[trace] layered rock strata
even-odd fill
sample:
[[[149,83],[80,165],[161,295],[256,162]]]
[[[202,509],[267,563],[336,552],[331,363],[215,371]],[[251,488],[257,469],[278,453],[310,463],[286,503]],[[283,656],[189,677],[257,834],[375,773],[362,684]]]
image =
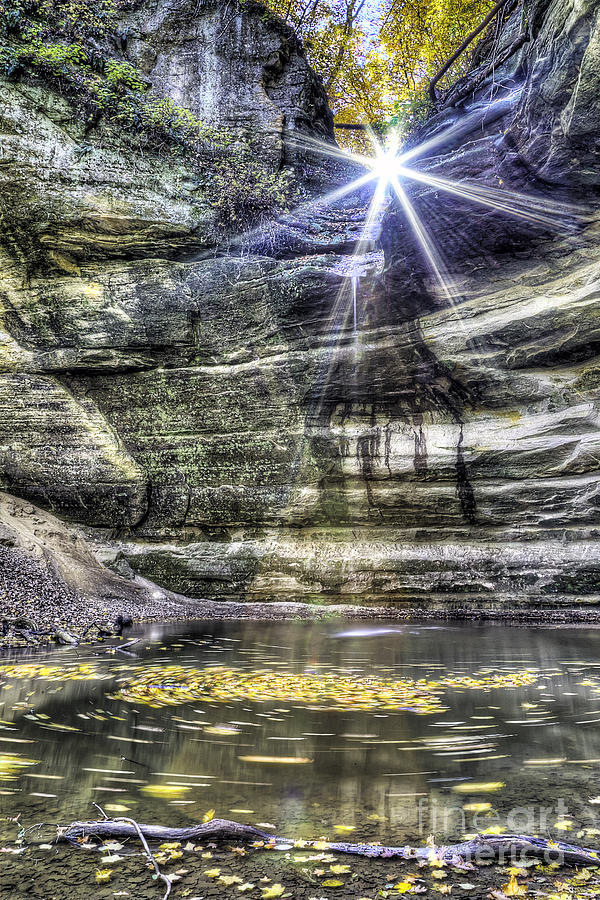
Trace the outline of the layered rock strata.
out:
[[[475,608],[590,604],[599,600],[598,523],[598,266],[600,255],[598,212],[598,8],[591,0],[532,0],[525,21],[519,8],[504,24],[494,56],[526,26],[530,40],[473,90],[430,120],[414,144],[452,131],[413,162],[424,173],[537,197],[554,221],[543,227],[408,181],[408,196],[445,262],[453,303],[429,269],[402,207],[392,202],[376,239],[354,259],[371,190],[305,207],[227,250],[215,237],[214,214],[186,165],[112,146],[106,138],[83,136],[66,103],[41,86],[6,84],[2,120],[2,257],[0,351],[0,485],[86,528],[105,558],[190,597],[385,601],[398,608],[417,604]],[[338,185],[361,174],[297,152],[296,131],[327,138],[332,124],[321,90],[292,35],[251,6],[205,6],[195,18],[186,0],[168,6],[155,0],[130,15],[126,51],[156,88],[216,122],[256,128],[272,167],[293,164],[309,192]]]

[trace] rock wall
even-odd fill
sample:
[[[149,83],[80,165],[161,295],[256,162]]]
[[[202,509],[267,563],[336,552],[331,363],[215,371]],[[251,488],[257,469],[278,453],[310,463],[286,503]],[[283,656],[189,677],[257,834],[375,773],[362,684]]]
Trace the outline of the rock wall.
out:
[[[458,296],[453,306],[439,293],[402,211],[391,203],[378,241],[369,240],[360,260],[352,260],[370,195],[366,189],[329,205],[307,206],[226,253],[216,243],[213,214],[185,165],[113,147],[94,135],[84,138],[65,103],[40,86],[3,84],[1,183],[3,220],[0,345],[0,486],[87,527],[103,554],[176,591],[198,597],[376,601],[399,605],[444,604],[446,608],[592,603],[598,600],[598,260],[598,9],[592,0],[533,0],[528,5],[530,41],[461,102],[431,119],[415,143],[458,123],[457,138],[418,160],[422,171],[543,196],[546,203],[577,202],[586,214],[575,229],[543,229],[421,188],[409,194],[445,259]],[[189,0],[151,1],[129,16],[126,51],[158,89],[215,120],[260,130],[272,167],[291,161],[310,189],[345,183],[358,173],[299,156],[287,137],[296,130],[327,136],[332,129],[323,94],[292,34],[252,6],[208,5],[193,16]],[[496,53],[524,26],[520,8],[504,26]]]

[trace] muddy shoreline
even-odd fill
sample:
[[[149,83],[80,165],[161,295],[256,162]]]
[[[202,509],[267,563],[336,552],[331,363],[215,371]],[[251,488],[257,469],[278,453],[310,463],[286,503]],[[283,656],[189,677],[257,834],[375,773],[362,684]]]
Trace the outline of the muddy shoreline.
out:
[[[7,574],[5,567],[0,578],[0,622],[5,623],[23,618],[32,620],[42,634],[23,634],[4,624],[4,634],[0,634],[0,655],[19,648],[43,649],[58,643],[57,632],[66,632],[85,645],[113,642],[113,637],[100,638],[94,623],[113,624],[118,615],[130,616],[134,626],[149,623],[171,624],[214,619],[288,620],[299,619],[353,619],[357,620],[442,621],[503,623],[524,627],[551,625],[559,627],[600,625],[600,606],[523,606],[510,609],[503,605],[471,605],[464,603],[434,601],[428,605],[400,600],[385,606],[369,606],[344,603],[319,604],[274,601],[256,602],[203,600],[184,597],[155,587],[156,598],[151,596],[149,583],[142,584],[134,604],[129,597],[92,597],[69,590],[58,576],[54,579],[43,577],[35,562],[23,555],[16,568],[14,552],[11,556],[14,585],[6,589]],[[126,628],[121,639],[126,640],[131,630]],[[0,547],[0,566],[3,561],[3,551]]]
[[[63,631],[88,644],[97,642],[98,630],[93,623],[112,627],[119,615],[132,619],[134,625],[151,622],[162,623],[204,619],[245,619],[268,620],[338,618],[370,620],[449,620],[479,622],[509,622],[516,625],[600,625],[600,595],[580,600],[571,595],[560,595],[521,598],[499,593],[484,599],[479,596],[434,594],[424,597],[386,596],[386,602],[359,603],[351,597],[323,596],[332,602],[207,600],[190,598],[165,589],[127,569],[127,576],[101,563],[109,537],[87,533],[44,510],[9,494],[0,492],[0,653],[23,647],[33,649],[51,646],[56,642],[56,631]],[[35,624],[35,633],[26,634],[14,624],[23,618]]]

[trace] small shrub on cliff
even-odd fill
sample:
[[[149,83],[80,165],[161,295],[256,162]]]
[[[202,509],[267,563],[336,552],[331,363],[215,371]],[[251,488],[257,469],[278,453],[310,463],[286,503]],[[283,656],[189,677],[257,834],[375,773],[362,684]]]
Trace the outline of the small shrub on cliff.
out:
[[[125,60],[114,58],[114,48],[125,39],[119,31],[118,15],[121,10],[130,7],[136,0],[0,0],[0,74],[10,78],[25,77],[43,79],[70,101],[81,118],[92,128],[101,120],[135,134],[148,151],[165,152],[181,156],[200,170],[205,194],[215,207],[218,221],[223,227],[238,229],[287,207],[292,195],[292,178],[289,172],[273,172],[261,162],[260,154],[237,134],[209,126],[190,111],[167,98],[155,95],[148,82],[135,66]]]
[[[123,93],[128,91],[137,92],[142,92],[146,90],[148,86],[146,82],[143,81],[135,67],[126,62],[119,62],[115,60],[110,60],[106,65],[105,72],[105,76],[107,84],[112,91],[118,93]]]
[[[215,174],[211,177],[219,223],[225,227],[235,228],[266,219],[274,208],[286,210],[294,193],[294,177],[292,171],[273,172],[250,158],[252,150],[244,146],[238,146],[217,165]]]

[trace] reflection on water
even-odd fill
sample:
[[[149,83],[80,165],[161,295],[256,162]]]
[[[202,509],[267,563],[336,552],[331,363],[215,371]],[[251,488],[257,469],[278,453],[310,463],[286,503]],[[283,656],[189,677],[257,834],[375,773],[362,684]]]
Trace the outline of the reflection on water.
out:
[[[183,635],[174,627],[148,626],[135,646],[135,657],[88,649],[64,649],[29,661],[62,667],[91,663],[102,675],[91,680],[29,680],[0,677],[0,799],[4,817],[20,815],[24,823],[96,818],[95,801],[109,813],[133,815],[137,820],[181,825],[200,821],[207,810],[295,837],[341,836],[398,844],[423,842],[431,831],[442,841],[487,828],[549,833],[576,841],[576,832],[595,828],[600,790],[600,630],[585,628],[519,628],[498,625],[437,627],[380,623],[372,628],[337,622],[199,622]],[[178,706],[156,707],[111,698],[121,682],[148,664],[201,668],[218,665],[245,671],[332,673],[342,678],[415,679],[536,670],[534,684],[504,688],[450,687],[442,693],[444,710],[425,715],[379,708],[347,711],[298,702],[193,700]]]

